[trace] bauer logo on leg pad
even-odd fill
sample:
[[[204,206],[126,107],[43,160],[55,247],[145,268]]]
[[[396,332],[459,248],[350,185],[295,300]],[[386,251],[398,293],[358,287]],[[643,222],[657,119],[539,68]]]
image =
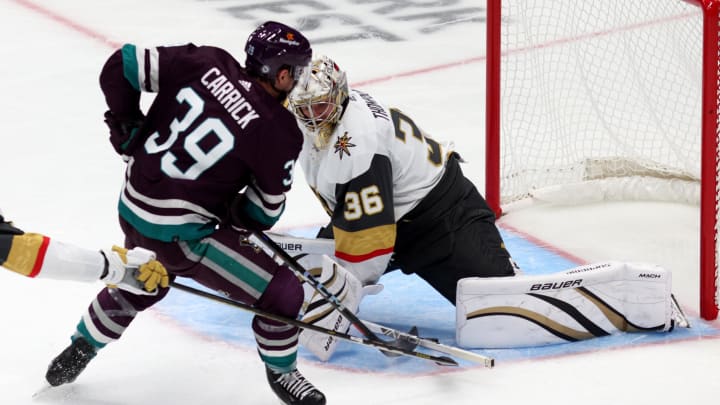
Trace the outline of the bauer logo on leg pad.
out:
[[[540,283],[531,285],[530,290],[531,291],[553,290],[565,288],[576,287],[581,287],[583,279],[577,279],[575,280],[570,280],[559,282],[554,282]]]

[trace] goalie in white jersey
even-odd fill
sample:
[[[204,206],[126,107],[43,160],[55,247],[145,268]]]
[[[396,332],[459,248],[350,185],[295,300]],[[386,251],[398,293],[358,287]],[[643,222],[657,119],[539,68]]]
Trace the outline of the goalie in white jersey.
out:
[[[514,266],[494,223],[495,217],[473,184],[463,175],[459,166],[460,158],[449,143],[439,143],[422,131],[409,116],[397,109],[384,106],[368,94],[348,88],[345,74],[331,59],[323,56],[313,61],[311,67],[290,95],[289,106],[300,122],[305,135],[304,144],[298,160],[310,185],[331,217],[331,223],[322,236],[334,236],[335,256],[340,264],[354,274],[364,285],[375,284],[383,273],[389,270],[400,269],[407,274],[416,273],[454,304],[457,280],[468,277],[514,276]]]
[[[298,159],[309,184],[331,217],[330,225],[321,231],[320,237],[334,238],[334,256],[336,261],[355,276],[363,286],[374,285],[385,272],[397,269],[419,275],[454,305],[458,280],[469,277],[513,276],[516,269],[494,223],[495,217],[473,184],[461,172],[459,155],[453,151],[452,144],[437,142],[421,130],[409,116],[397,109],[384,106],[370,95],[348,87],[345,73],[330,58],[323,56],[314,60],[289,97],[289,107],[298,119],[304,134],[304,144]],[[328,316],[329,309],[311,305],[305,319],[311,321]],[[331,274],[323,274],[322,280],[331,280]]]
[[[304,134],[304,144],[298,159],[308,182],[332,219],[318,237],[334,239],[306,239],[272,235],[282,245],[291,247],[289,253],[308,253],[299,260],[306,267],[320,273],[320,281],[352,311],[357,311],[362,295],[381,289],[375,285],[384,273],[398,269],[408,274],[415,273],[457,307],[457,342],[465,347],[519,347],[575,341],[622,331],[668,331],[679,318],[687,326],[670,293],[670,273],[654,265],[610,262],[584,266],[548,275],[513,277],[517,270],[495,224],[495,217],[474,185],[461,173],[459,156],[448,143],[440,143],[424,133],[412,119],[398,109],[386,107],[368,94],[348,87],[345,73],[327,56],[315,58],[289,96],[288,108],[294,113]],[[304,321],[339,330],[347,330],[349,322],[311,288],[306,288],[306,307]],[[324,361],[331,356],[338,342],[331,337],[304,330],[300,342]]]

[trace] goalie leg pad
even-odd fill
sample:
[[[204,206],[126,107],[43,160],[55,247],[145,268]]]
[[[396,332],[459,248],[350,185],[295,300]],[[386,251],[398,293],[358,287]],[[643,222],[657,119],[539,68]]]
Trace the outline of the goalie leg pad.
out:
[[[358,308],[363,295],[363,287],[360,281],[344,268],[327,256],[322,255],[322,273],[319,280],[333,295],[337,296],[346,308],[353,313],[357,313]],[[348,319],[337,311],[329,302],[316,291],[312,290],[310,299],[305,308],[305,313],[301,320],[312,324],[344,333],[349,329],[350,323]],[[322,361],[327,361],[337,348],[338,340],[331,336],[307,330],[303,330],[299,337],[300,343]]]
[[[458,282],[456,313],[456,338],[459,345],[468,348],[505,348],[535,346],[576,341],[621,332],[669,331],[672,326],[671,293],[671,272],[655,265],[637,263],[603,262],[577,267],[555,274],[532,276],[519,276],[508,278],[466,278]]]

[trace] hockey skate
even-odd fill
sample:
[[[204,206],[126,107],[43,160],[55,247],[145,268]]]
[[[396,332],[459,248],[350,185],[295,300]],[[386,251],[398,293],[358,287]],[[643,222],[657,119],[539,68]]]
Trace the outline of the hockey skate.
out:
[[[89,362],[94,358],[97,352],[95,347],[90,344],[84,337],[76,337],[70,345],[51,361],[46,374],[46,380],[52,386],[57,386],[75,381],[75,380],[86,367]]]
[[[326,400],[324,394],[315,388],[297,369],[287,373],[276,373],[266,367],[266,373],[268,381],[273,391],[284,404],[291,405],[326,405]]]

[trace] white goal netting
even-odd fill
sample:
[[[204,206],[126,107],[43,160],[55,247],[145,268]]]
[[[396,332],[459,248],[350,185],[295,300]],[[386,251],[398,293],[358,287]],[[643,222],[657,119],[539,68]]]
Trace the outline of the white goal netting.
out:
[[[703,101],[703,68],[718,71],[717,54],[710,64],[703,61],[703,42],[709,34],[703,30],[704,14],[699,4],[710,0],[610,0],[583,2],[568,0],[539,1],[527,0],[502,0],[500,80],[488,74],[488,86],[499,85],[500,102],[487,101],[489,111],[499,109],[499,202],[507,212],[515,202],[530,198],[562,203],[575,203],[605,200],[655,200],[699,204],[705,179],[701,180],[703,141],[703,118],[710,116],[712,127],[717,128],[717,108],[704,112]],[[716,190],[712,220],[704,219],[703,227],[710,226],[714,240],[713,265],[714,300],[717,308],[717,194]],[[717,26],[711,39],[717,47]],[[716,168],[713,173],[713,185],[718,174]],[[718,151],[713,148],[713,165]]]

